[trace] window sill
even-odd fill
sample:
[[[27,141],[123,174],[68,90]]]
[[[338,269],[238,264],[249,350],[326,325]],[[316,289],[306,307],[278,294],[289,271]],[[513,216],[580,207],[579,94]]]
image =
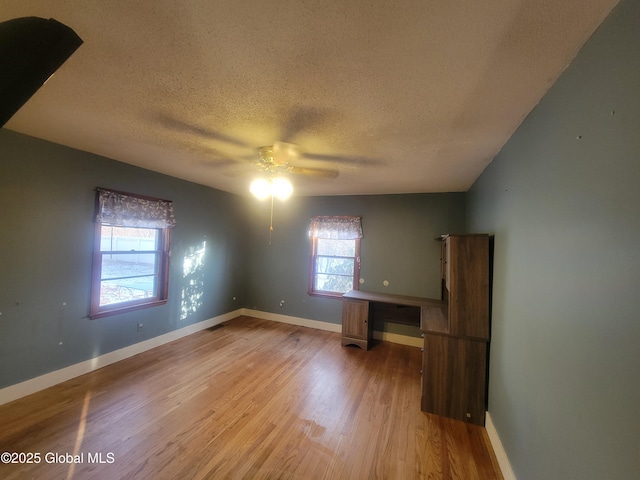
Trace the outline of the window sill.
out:
[[[345,293],[331,292],[319,292],[316,291],[312,292],[308,292],[309,297],[310,296],[327,298],[340,299],[342,299],[343,294]]]
[[[152,307],[166,304],[168,300],[156,300],[149,302],[129,304],[123,305],[116,307],[105,309],[100,310],[96,312],[92,312],[88,315],[90,319],[97,319],[138,310]]]

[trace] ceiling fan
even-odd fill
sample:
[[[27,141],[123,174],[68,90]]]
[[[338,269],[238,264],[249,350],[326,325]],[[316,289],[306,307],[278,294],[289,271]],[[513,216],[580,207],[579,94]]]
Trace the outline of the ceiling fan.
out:
[[[260,200],[277,197],[284,200],[292,194],[293,190],[292,183],[282,174],[308,175],[329,178],[335,177],[339,174],[338,170],[300,167],[291,163],[300,158],[299,147],[295,144],[284,142],[275,142],[272,146],[258,147],[258,161],[254,163],[265,176],[253,180],[250,186],[250,192]]]
[[[331,163],[337,167],[341,165],[356,166],[377,164],[378,160],[357,156],[348,156],[310,153],[303,150],[297,143],[293,143],[291,139],[303,131],[309,131],[320,123],[326,114],[310,107],[296,107],[286,117],[279,136],[279,140],[270,145],[258,146],[249,144],[241,139],[164,115],[159,116],[160,124],[172,131],[207,140],[207,146],[200,142],[190,144],[190,148],[199,150],[207,156],[209,166],[215,168],[224,168],[227,175],[248,175],[257,171],[272,176],[289,174],[326,179],[336,178],[340,172],[338,168],[331,168]],[[322,162],[322,167],[309,166],[309,162]]]
[[[289,141],[303,131],[308,132],[316,129],[325,119],[326,113],[313,108],[303,107],[296,107],[285,117],[279,137],[283,140],[276,141],[272,144],[259,147],[253,146],[240,139],[206,128],[164,115],[159,116],[160,123],[167,129],[187,136],[207,140],[190,143],[189,147],[200,151],[208,158],[216,162],[206,162],[210,167],[227,169],[227,174],[236,175],[255,175],[256,171],[262,174],[261,178],[254,179],[250,186],[250,193],[262,200],[271,197],[271,214],[269,232],[269,244],[273,227],[274,198],[286,199],[293,193],[293,187],[286,177],[288,174],[327,179],[336,178],[340,172],[335,168],[305,166],[304,162],[317,161],[327,164],[356,166],[379,164],[378,160],[359,156],[345,156],[325,154],[312,154],[303,151],[299,145]],[[238,153],[246,149],[251,149],[246,154]]]
[[[266,173],[274,175],[277,174],[289,173],[297,175],[304,175],[321,177],[326,178],[334,178],[339,175],[339,171],[335,169],[317,168],[296,166],[294,163],[299,160],[302,156],[299,145],[292,143],[279,141],[270,146],[263,146],[258,148],[258,160],[255,164],[259,169]]]

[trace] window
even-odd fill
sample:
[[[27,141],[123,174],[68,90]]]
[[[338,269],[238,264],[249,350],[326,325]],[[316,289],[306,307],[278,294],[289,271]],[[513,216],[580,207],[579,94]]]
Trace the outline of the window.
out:
[[[338,297],[350,290],[358,288],[360,264],[360,238],[362,238],[361,217],[313,217],[309,233],[311,240],[309,294]]]
[[[102,189],[98,189],[98,193],[95,229],[94,252],[90,317],[97,318],[166,303],[168,296],[168,279],[170,236],[171,229],[175,224],[172,202],[148,197]]]

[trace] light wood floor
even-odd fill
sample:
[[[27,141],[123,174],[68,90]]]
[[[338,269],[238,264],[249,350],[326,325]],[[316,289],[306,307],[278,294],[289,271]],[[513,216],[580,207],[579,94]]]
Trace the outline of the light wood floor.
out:
[[[420,349],[383,342],[366,351],[340,345],[339,334],[241,316],[225,324],[195,334],[0,407],[0,451],[40,453],[40,464],[0,464],[0,479],[123,479],[376,479],[502,479],[484,428],[420,412]],[[52,459],[50,453],[77,455],[82,464],[46,463]],[[92,463],[100,452],[103,463]]]

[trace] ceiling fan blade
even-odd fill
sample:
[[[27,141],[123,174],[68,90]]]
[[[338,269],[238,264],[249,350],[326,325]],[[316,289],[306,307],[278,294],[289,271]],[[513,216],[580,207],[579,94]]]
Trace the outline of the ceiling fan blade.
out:
[[[183,145],[185,150],[199,157],[195,162],[202,165],[206,165],[211,168],[224,168],[233,165],[250,165],[255,163],[255,155],[250,156],[250,162],[248,156],[246,160],[244,156],[231,156],[223,152],[216,148],[203,144],[190,142],[184,139],[183,139],[178,142]]]
[[[201,137],[212,139],[236,146],[246,148],[254,148],[254,147],[239,139],[215,131],[211,129],[198,126],[164,115],[160,115],[159,118],[160,123],[168,129]]]
[[[255,174],[255,168],[250,165],[237,164],[224,169],[221,173],[225,176],[233,178],[236,177],[246,177],[251,176]]]
[[[300,157],[309,160],[313,160],[324,161],[343,164],[349,164],[357,166],[372,165],[379,165],[381,162],[377,159],[360,156],[346,156],[322,154],[304,153]]]
[[[326,178],[335,178],[339,175],[339,171],[330,169],[310,168],[290,166],[286,168],[288,172],[293,174],[300,175],[312,176]]]
[[[300,133],[315,128],[323,122],[327,116],[326,112],[320,109],[312,107],[297,107],[290,112],[287,116],[284,124],[282,130],[280,137],[283,142],[289,143]]]

